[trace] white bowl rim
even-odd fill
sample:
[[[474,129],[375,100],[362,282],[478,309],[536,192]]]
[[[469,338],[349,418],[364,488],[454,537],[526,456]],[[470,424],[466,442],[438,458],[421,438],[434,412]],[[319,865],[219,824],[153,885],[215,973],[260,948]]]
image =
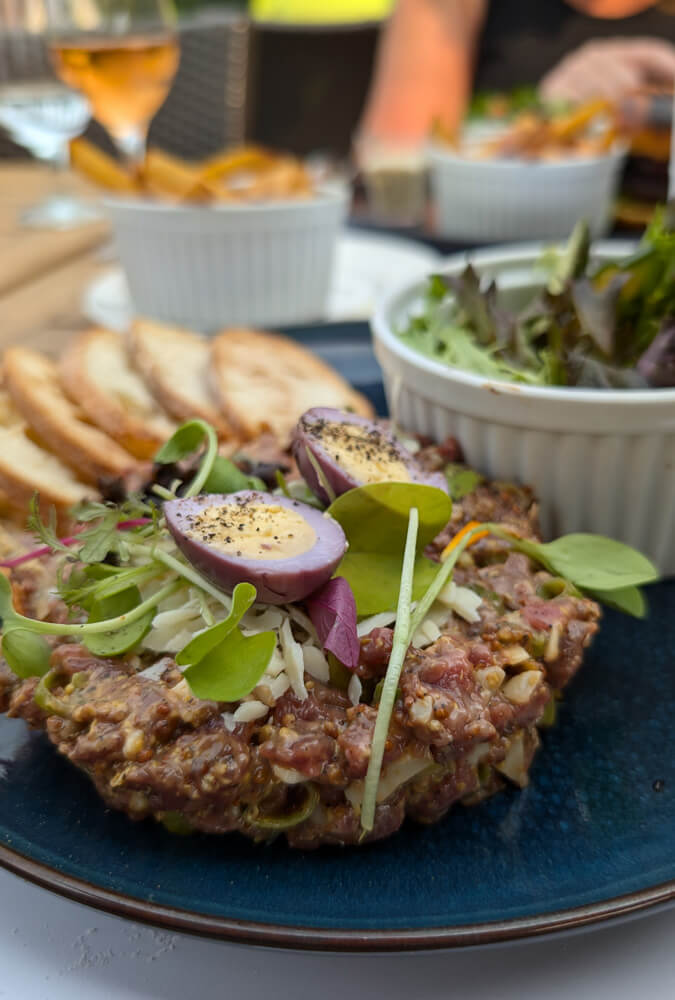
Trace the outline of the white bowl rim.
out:
[[[522,399],[543,400],[552,403],[568,403],[573,399],[576,405],[593,406],[597,404],[615,407],[628,405],[644,408],[656,404],[675,403],[675,387],[642,389],[597,389],[557,386],[537,386],[488,378],[432,360],[405,344],[394,331],[391,318],[406,302],[417,297],[425,287],[426,281],[418,281],[386,296],[377,306],[371,319],[371,328],[374,338],[381,340],[391,352],[413,367],[430,375],[471,388],[494,391]],[[441,262],[441,267],[447,270],[459,270],[471,262],[486,267],[499,267],[500,263],[531,265],[552,242],[509,244],[450,255]],[[617,258],[625,255],[628,247],[636,247],[636,241],[616,240],[593,241],[592,252],[598,255]]]
[[[482,170],[494,169],[515,171],[567,170],[571,170],[583,167],[598,166],[620,161],[626,157],[628,150],[627,144],[618,141],[607,152],[589,156],[562,158],[558,160],[531,160],[523,158],[497,158],[487,159],[473,158],[445,147],[436,142],[430,141],[427,146],[427,155],[430,161],[439,164],[465,165]]]
[[[188,215],[192,213],[245,214],[261,214],[265,212],[287,211],[293,208],[307,210],[332,204],[346,203],[350,197],[349,184],[337,181],[316,186],[316,192],[311,196],[299,198],[273,199],[257,201],[195,203],[166,201],[142,197],[106,195],[102,198],[103,205],[112,210],[142,210],[160,214],[164,213]]]

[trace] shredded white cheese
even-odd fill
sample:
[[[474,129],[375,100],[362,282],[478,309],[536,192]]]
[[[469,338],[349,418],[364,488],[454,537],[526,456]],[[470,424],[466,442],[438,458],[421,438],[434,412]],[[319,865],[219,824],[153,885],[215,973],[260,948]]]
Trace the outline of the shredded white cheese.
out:
[[[353,674],[348,684],[347,693],[350,700],[353,705],[357,705],[359,704],[362,692],[362,684],[357,674]]]
[[[396,619],[396,611],[378,613],[365,619],[357,624],[357,634],[360,638],[369,634],[373,629],[386,627],[394,623]]]
[[[482,602],[482,598],[469,588],[459,586],[452,581],[438,593],[437,602],[444,605],[469,622],[476,622],[481,619],[477,610]]]
[[[268,714],[269,707],[262,702],[255,699],[247,701],[242,701],[233,714],[233,718],[235,722],[248,722],[256,720]]]
[[[230,712],[223,712],[221,715],[226,729],[230,732],[233,732],[236,726],[236,722],[234,718],[234,714]]]
[[[323,683],[328,684],[330,679],[330,671],[329,664],[322,650],[315,646],[308,644],[304,644],[302,648],[304,666],[304,670],[316,679]]]
[[[170,657],[166,656],[161,658],[143,670],[139,672],[139,676],[142,676],[150,680],[160,680],[163,674],[168,667],[174,665],[174,660]]]
[[[282,652],[286,667],[286,673],[289,678],[294,693],[301,701],[307,697],[307,692],[304,682],[304,663],[302,646],[293,638],[290,619],[286,618],[283,622],[279,634]]]
[[[441,634],[440,630],[432,618],[427,617],[420,625],[412,638],[412,645],[418,648],[424,648],[429,645],[438,640]]]

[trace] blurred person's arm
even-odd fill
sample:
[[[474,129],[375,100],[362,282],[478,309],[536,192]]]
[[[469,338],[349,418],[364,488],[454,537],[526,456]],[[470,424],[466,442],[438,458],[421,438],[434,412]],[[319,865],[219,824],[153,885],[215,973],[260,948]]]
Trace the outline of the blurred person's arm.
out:
[[[675,46],[666,41],[654,38],[600,39],[586,43],[564,57],[541,81],[539,87],[540,96],[546,100],[564,100],[582,102],[601,96],[618,104],[625,98],[656,85],[671,88],[675,81]]]
[[[385,29],[378,51],[373,80],[360,127],[360,134],[391,140],[422,140],[428,133],[433,121],[438,120],[446,130],[453,131],[460,123],[470,98],[476,47],[488,0],[399,0]]]

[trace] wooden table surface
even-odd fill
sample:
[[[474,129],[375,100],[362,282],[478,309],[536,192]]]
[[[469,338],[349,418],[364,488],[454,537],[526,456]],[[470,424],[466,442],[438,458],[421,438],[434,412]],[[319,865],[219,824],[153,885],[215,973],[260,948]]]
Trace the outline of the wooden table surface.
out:
[[[66,230],[28,228],[20,222],[24,211],[56,191],[72,192],[94,201],[97,192],[73,174],[56,174],[48,168],[28,162],[14,161],[0,166],[0,341],[0,349],[12,343],[21,343],[42,349],[52,354],[57,353],[72,332],[86,324],[79,307],[83,291],[88,283],[108,265],[102,253],[110,237],[108,224],[103,220]]]

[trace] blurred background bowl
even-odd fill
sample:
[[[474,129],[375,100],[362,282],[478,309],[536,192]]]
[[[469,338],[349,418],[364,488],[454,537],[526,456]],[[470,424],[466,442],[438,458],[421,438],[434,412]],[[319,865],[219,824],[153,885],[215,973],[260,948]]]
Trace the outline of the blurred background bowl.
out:
[[[209,333],[235,324],[289,324],[315,321],[323,316],[329,291],[336,240],[347,214],[349,195],[345,185],[337,183],[323,186],[310,198],[249,203],[228,203],[209,206],[165,203],[135,198],[105,198],[105,205],[113,226],[116,246],[138,314]]]
[[[415,283],[389,297],[376,311],[372,323],[375,353],[381,365],[389,407],[402,427],[440,440],[452,434],[461,442],[467,463],[494,479],[515,480],[532,485],[540,501],[541,523],[545,538],[576,531],[598,532],[631,544],[652,558],[664,575],[675,573],[675,519],[669,498],[675,493],[675,389],[615,390],[533,386],[493,380],[431,360],[407,345],[397,335],[422,306],[425,283]],[[542,273],[535,268],[544,246],[531,244],[457,255],[446,262],[442,273],[459,275],[469,260],[479,273],[496,279],[502,296],[524,302],[543,284]],[[614,241],[595,244],[593,258],[601,262],[626,255],[635,245]]]
[[[494,242],[504,240],[565,238],[576,219],[587,219],[593,236],[605,235],[611,226],[615,199],[626,154],[623,146],[617,146],[606,154],[589,157],[571,157],[554,161],[513,159],[479,159],[438,144],[431,144],[428,149],[431,188],[436,207],[436,224],[439,235],[461,242]],[[491,134],[483,128],[482,133],[468,138],[485,139]]]

